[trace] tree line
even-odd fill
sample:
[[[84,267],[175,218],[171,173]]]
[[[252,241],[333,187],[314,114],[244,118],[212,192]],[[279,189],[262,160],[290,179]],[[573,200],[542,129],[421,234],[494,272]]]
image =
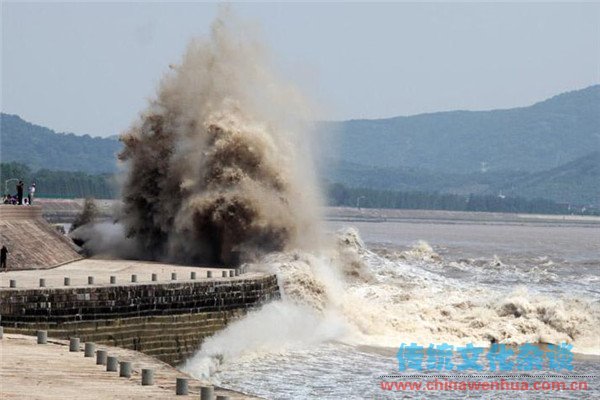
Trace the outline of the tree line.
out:
[[[376,189],[351,187],[337,183],[327,183],[325,191],[328,205],[370,208],[417,209],[522,213],[567,214],[600,215],[600,210],[587,208],[575,208],[569,205],[545,199],[531,199],[493,195],[463,195],[433,192],[380,190]],[[58,171],[43,169],[34,172],[24,164],[13,162],[0,164],[0,176],[3,194],[7,194],[5,188],[5,182],[9,179],[23,179],[27,185],[36,181],[36,196],[50,198],[84,198],[113,199],[118,197],[118,188],[116,176],[111,174],[94,175],[81,172]],[[7,186],[8,193],[16,194],[15,181],[10,181]]]
[[[511,213],[567,214],[600,215],[600,210],[591,208],[573,207],[571,205],[540,198],[536,199],[531,199],[493,195],[465,195],[431,192],[408,192],[348,187],[338,183],[328,183],[326,192],[329,205],[370,208],[409,209],[419,209],[461,211],[500,212]]]
[[[0,163],[0,179],[1,189],[3,194],[16,194],[16,183],[15,179],[23,179],[27,188],[32,182],[36,182],[36,197],[55,198],[83,198],[92,197],[100,199],[107,199],[116,198],[118,194],[118,185],[117,187],[115,176],[111,174],[103,174],[95,175],[82,172],[60,171],[45,169],[33,171],[25,165],[17,162]]]

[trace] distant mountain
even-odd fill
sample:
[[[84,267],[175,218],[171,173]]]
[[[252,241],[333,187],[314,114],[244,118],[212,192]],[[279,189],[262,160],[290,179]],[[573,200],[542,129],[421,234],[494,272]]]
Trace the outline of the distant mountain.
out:
[[[78,136],[73,134],[57,133],[50,129],[24,121],[19,116],[0,113],[0,160],[4,163],[13,161],[22,163],[34,170],[43,169],[70,171],[80,171],[90,173],[116,172],[115,154],[121,149],[121,143],[113,138],[93,138],[88,135]]]
[[[535,172],[556,167],[584,156],[593,150],[600,149],[600,84],[584,89],[561,94],[528,107],[488,111],[453,111],[377,120],[354,120],[342,122],[328,122],[321,125],[322,137],[326,138],[324,145],[330,156],[341,161],[386,168],[418,168],[433,172],[456,173],[471,173],[481,171],[514,171]]]
[[[517,195],[530,198],[537,197],[551,199],[558,202],[583,205],[590,204],[600,205],[600,151],[595,151],[585,156],[556,168],[521,177],[499,186],[498,190],[507,195]]]
[[[600,84],[588,88],[562,94],[528,107],[489,111],[455,111],[385,119],[319,123],[321,154],[319,168],[320,175],[329,182],[338,182],[348,186],[384,190],[438,192],[442,193],[523,196],[529,198],[541,197],[556,201],[600,206],[598,155],[600,151]],[[103,138],[57,133],[47,128],[29,123],[14,115],[0,114],[0,159],[3,163],[13,161],[21,162],[33,170],[44,169],[101,173],[116,171],[116,156],[122,145],[115,137]]]

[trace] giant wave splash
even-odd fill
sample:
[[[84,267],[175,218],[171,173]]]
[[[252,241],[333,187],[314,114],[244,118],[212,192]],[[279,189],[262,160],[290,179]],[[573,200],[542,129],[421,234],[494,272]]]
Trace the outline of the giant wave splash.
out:
[[[307,126],[309,108],[295,88],[278,80],[269,65],[266,51],[235,19],[227,10],[223,10],[213,25],[209,40],[192,40],[179,66],[175,64],[162,81],[156,97],[142,114],[139,122],[120,137],[125,146],[120,156],[128,172],[122,190],[124,207],[120,220],[128,237],[136,241],[141,257],[171,262],[233,265],[259,258],[266,253],[294,248],[307,248],[318,235],[317,214],[319,198],[314,181],[309,151],[310,141]]]

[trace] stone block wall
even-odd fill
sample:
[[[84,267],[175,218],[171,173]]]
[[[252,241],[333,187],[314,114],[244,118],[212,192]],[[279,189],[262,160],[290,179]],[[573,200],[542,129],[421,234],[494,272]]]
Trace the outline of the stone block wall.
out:
[[[47,330],[49,337],[64,338],[76,336],[82,340],[137,350],[174,365],[181,363],[198,349],[203,339],[226,327],[228,323],[244,314],[249,310],[279,297],[279,289],[275,275],[263,275],[252,278],[240,277],[193,282],[160,284],[145,284],[121,286],[39,289],[7,289],[0,291],[0,306],[1,324],[8,333],[34,334],[39,329]]]

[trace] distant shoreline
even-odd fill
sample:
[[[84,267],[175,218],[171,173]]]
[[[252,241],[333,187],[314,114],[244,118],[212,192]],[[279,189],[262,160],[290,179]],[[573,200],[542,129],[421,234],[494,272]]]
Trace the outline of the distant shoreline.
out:
[[[321,213],[326,221],[372,222],[386,222],[439,223],[457,224],[464,223],[495,224],[540,224],[589,226],[600,227],[600,216],[563,215],[557,214],[528,214],[489,212],[461,211],[431,210],[358,208],[354,207],[324,207]],[[52,223],[71,223],[76,214],[81,211],[84,199],[47,199],[41,198],[36,200],[37,204],[42,205],[44,217]],[[113,210],[117,208],[120,202],[119,200],[113,200],[97,199],[97,203],[102,217],[110,219],[113,215]]]
[[[386,209],[361,209],[350,207],[326,207],[325,212],[325,219],[332,221],[365,222],[386,222],[439,223],[457,224],[464,223],[511,224],[544,224],[575,225],[579,226],[588,225],[596,227],[600,226],[600,217],[596,216],[566,215],[540,214],[525,214],[490,212],[458,211],[432,210]]]

